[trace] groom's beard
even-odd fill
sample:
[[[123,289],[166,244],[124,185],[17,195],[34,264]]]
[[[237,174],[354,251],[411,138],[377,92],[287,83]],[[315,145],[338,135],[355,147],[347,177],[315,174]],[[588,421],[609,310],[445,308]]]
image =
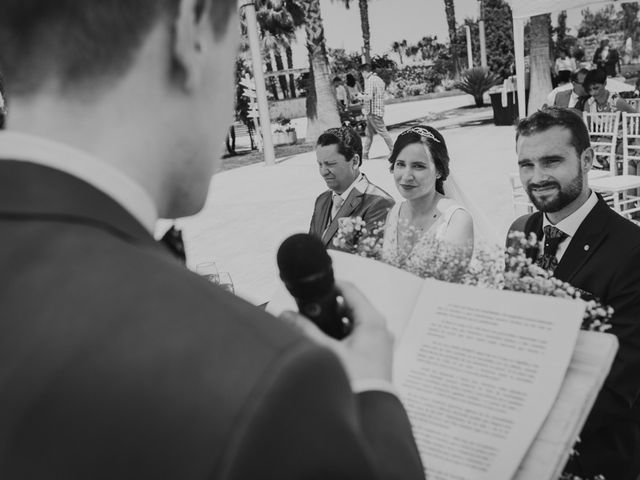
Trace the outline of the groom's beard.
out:
[[[558,181],[552,181],[537,183],[529,183],[527,186],[527,192],[530,199],[537,209],[543,212],[548,212],[553,213],[561,210],[573,202],[581,193],[583,189],[584,181],[582,173],[582,168],[580,165],[578,173],[574,179],[563,187]],[[543,198],[538,197],[532,192],[535,188],[555,187],[557,189],[555,195]]]

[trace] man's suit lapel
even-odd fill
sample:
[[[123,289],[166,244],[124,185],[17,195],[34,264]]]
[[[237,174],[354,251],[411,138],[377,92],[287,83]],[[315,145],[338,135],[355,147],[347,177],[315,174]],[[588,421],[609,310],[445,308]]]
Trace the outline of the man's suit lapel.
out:
[[[364,193],[355,188],[353,188],[338,212],[327,228],[322,237],[322,241],[327,246],[338,230],[340,218],[351,216],[361,204],[363,200]]]
[[[313,218],[314,226],[313,224],[314,231],[318,236],[322,235],[326,227],[329,220],[332,203],[331,198],[331,191],[328,191],[323,194],[318,202],[318,205]]]
[[[0,160],[0,216],[10,216],[18,219],[27,218],[76,223],[92,224],[124,239],[160,248],[151,235],[129,212],[107,195],[76,177],[54,169],[24,161]]]
[[[607,204],[600,197],[597,203],[581,224],[573,238],[572,238],[555,271],[554,276],[569,283],[585,264],[588,260],[597,250],[599,246],[607,236],[610,210]]]

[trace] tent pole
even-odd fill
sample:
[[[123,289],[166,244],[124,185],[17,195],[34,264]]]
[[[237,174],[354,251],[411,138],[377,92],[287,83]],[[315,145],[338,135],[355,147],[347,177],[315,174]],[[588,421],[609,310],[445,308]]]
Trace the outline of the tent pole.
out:
[[[515,61],[516,71],[517,91],[519,119],[526,118],[525,78],[524,47],[524,19],[520,18],[513,18],[514,38]]]

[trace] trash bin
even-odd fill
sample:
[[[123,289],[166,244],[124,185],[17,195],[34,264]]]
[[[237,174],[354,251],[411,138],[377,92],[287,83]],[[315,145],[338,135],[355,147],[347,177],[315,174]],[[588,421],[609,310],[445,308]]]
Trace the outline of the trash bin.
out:
[[[502,106],[502,93],[498,92],[490,94],[491,103],[493,110],[493,120],[495,125],[514,125],[518,119],[517,93],[513,91],[507,93],[507,106]]]

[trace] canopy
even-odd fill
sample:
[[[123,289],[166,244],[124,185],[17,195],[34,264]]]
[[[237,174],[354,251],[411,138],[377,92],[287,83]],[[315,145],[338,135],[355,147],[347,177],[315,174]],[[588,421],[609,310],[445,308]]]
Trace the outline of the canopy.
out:
[[[611,1],[593,0],[507,0],[511,7],[513,18],[515,59],[518,100],[518,106],[521,117],[526,112],[525,91],[524,37],[524,24],[529,17],[546,13],[557,12],[570,9],[586,7],[597,4],[601,5],[606,4],[618,3],[619,0]]]
[[[525,19],[536,15],[553,12],[577,8],[587,7],[594,4],[613,3],[617,1],[589,0],[508,0],[512,10],[513,18]]]

